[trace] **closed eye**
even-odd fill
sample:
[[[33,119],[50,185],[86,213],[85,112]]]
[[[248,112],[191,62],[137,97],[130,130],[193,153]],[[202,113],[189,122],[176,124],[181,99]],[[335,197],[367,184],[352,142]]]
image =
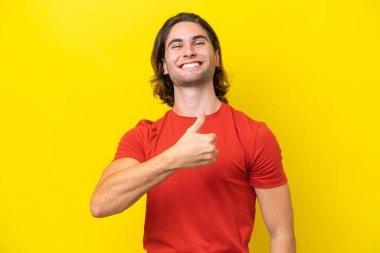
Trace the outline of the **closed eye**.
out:
[[[174,44],[170,47],[173,49],[181,48],[183,46],[178,44]]]
[[[202,41],[198,41],[193,44],[196,46],[204,45],[206,43]]]

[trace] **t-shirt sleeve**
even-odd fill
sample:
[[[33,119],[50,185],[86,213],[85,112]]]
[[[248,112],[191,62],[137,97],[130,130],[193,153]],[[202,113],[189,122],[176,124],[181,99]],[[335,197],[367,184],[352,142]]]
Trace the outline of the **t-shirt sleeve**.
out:
[[[279,145],[274,135],[268,127],[263,122],[258,126],[255,140],[253,156],[251,167],[249,175],[249,182],[251,186],[259,188],[267,188],[276,187],[287,183],[287,178],[284,171],[282,163],[282,159],[281,150]]]
[[[113,160],[117,160],[118,159],[127,157],[136,159],[140,162],[146,161],[145,154],[145,147],[144,149],[146,137],[150,121],[143,120],[138,123],[135,128],[132,129],[125,133],[121,139],[118,145],[116,153]]]

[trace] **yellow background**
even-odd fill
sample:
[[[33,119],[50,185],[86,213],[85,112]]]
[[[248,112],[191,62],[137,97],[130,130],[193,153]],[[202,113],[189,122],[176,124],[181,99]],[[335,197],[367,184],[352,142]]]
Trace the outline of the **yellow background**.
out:
[[[151,76],[150,55],[155,35],[165,20],[181,11],[188,11],[200,14],[215,28],[221,42],[225,67],[233,85],[228,96],[231,104],[257,120],[265,121],[275,134],[283,151],[284,163],[292,191],[298,252],[316,253],[357,252],[377,252],[380,232],[379,164],[380,4],[377,0],[247,1],[112,1],[64,0],[0,1],[0,105],[1,111],[0,138],[1,142],[0,205],[0,253],[101,252],[143,252],[142,244],[145,198],[122,214],[102,219],[94,219],[89,212],[89,199],[102,171],[113,157],[118,142],[122,135],[142,118],[157,119],[168,109],[153,97],[149,82]],[[269,252],[269,238],[259,214],[250,247],[254,252]]]

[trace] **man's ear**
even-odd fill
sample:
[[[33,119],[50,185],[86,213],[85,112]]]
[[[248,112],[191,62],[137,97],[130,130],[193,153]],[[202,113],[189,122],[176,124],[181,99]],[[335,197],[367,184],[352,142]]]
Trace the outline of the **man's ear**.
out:
[[[167,75],[168,73],[168,71],[166,63],[164,59],[162,59],[163,68],[164,72],[164,75]]]
[[[220,67],[220,55],[219,50],[218,48],[215,52],[215,56],[216,64],[217,67]]]

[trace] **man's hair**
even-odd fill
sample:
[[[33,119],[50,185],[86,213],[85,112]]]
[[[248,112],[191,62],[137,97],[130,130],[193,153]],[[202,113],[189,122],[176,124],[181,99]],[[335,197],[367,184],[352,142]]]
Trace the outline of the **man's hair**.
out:
[[[163,103],[165,103],[172,108],[174,104],[174,90],[173,83],[169,76],[164,74],[163,61],[165,53],[165,44],[168,36],[173,26],[180,22],[192,22],[198,24],[206,31],[214,50],[214,52],[219,51],[219,66],[216,67],[213,79],[213,83],[216,96],[224,103],[228,103],[228,102],[225,96],[230,86],[222,62],[221,47],[216,34],[210,25],[198,15],[191,13],[180,13],[175,16],[167,20],[161,28],[158,33],[155,40],[153,50],[151,56],[151,64],[154,71],[154,75],[150,81],[153,87],[153,92],[155,96],[159,96]]]

